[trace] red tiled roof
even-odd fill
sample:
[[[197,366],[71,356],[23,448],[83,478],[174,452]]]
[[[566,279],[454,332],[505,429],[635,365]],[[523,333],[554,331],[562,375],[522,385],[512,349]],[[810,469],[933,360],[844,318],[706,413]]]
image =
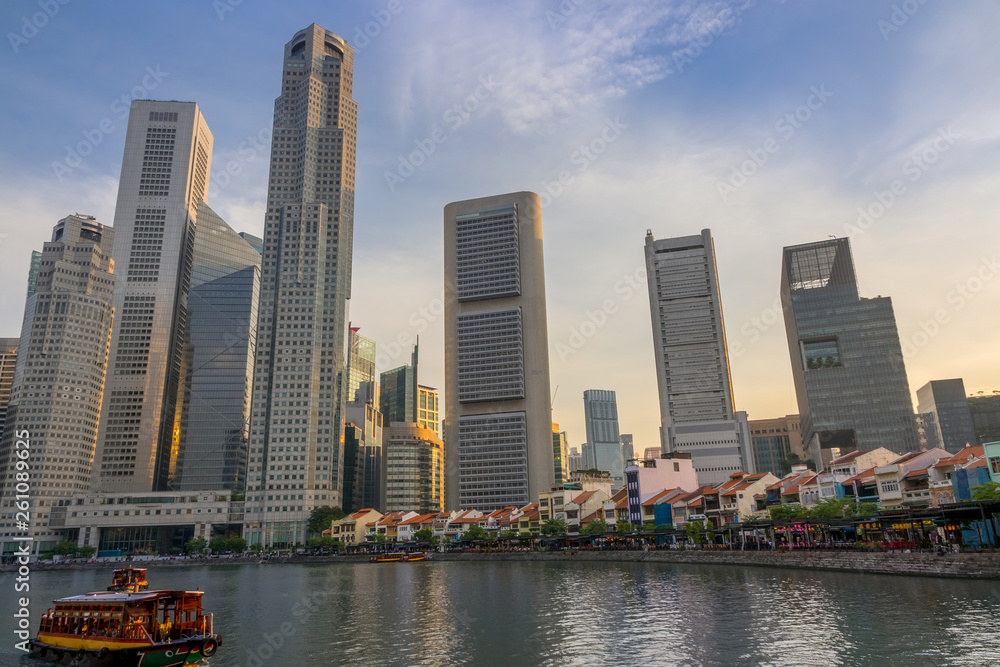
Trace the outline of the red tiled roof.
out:
[[[676,489],[664,489],[650,497],[645,501],[641,503],[643,507],[644,506],[652,506],[658,503],[656,502],[662,499],[671,493]]]
[[[581,505],[592,497],[597,491],[584,491],[579,495],[574,498],[572,502],[576,504]]]
[[[874,468],[870,468],[866,470],[859,473],[858,474],[843,481],[841,484],[852,484],[856,482],[861,482],[869,478],[874,478]]]
[[[416,516],[401,522],[399,525],[407,525],[428,523],[432,522],[437,515],[433,513],[429,514],[425,514]]]
[[[952,456],[940,459],[935,463],[935,467],[943,467],[949,465],[956,465],[965,463],[974,458],[979,458],[984,456],[984,448],[981,446],[972,446],[964,448],[960,451]]]

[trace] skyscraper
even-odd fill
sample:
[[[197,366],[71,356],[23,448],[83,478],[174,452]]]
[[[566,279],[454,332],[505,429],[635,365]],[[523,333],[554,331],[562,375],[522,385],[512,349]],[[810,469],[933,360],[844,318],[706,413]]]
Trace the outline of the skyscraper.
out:
[[[386,424],[397,423],[416,423],[435,432],[440,438],[439,394],[435,388],[419,384],[419,337],[411,355],[411,363],[382,373],[380,377],[380,407]]]
[[[934,429],[934,441],[936,445],[956,454],[968,444],[973,445],[978,444],[978,438],[974,429],[972,417],[962,378],[947,380],[935,380],[929,382],[917,390],[918,413],[932,415],[932,424],[925,423],[925,428]],[[928,441],[932,440],[928,433]]]
[[[568,446],[568,440],[566,431],[560,431],[558,423],[553,422],[552,427],[552,435],[553,457],[554,481],[557,486],[563,484],[569,479],[570,465]]]
[[[17,357],[17,350],[19,342],[19,338],[0,338],[0,442],[2,438],[11,391]],[[34,290],[32,285],[32,295]]]
[[[645,255],[661,416],[661,445],[663,452],[686,452],[690,454],[701,484],[726,481],[732,473],[742,470],[754,472],[746,412],[736,412],[733,399],[721,299],[713,241],[710,230],[706,229],[698,235],[656,240],[650,231],[646,234]]]
[[[624,485],[624,463],[618,421],[616,395],[614,391],[604,390],[586,390],[583,395],[587,436],[596,468],[611,474],[615,487]]]
[[[167,486],[171,490],[228,490],[243,494],[245,485],[258,310],[261,254],[202,201],[199,205],[194,237],[191,285],[187,299],[189,324],[185,345],[184,399],[176,454],[172,454]]]
[[[31,259],[28,278],[27,297],[29,297],[34,293],[41,262],[42,253],[38,251],[32,251]]]
[[[358,401],[375,401],[376,396],[370,394],[375,382],[375,341],[359,334],[360,327],[349,327],[348,340],[347,386],[345,402]],[[362,396],[357,393],[363,385],[365,390]]]
[[[810,457],[820,467],[837,455],[882,447],[901,452],[915,451],[919,446],[913,408],[891,301],[888,297],[862,298],[859,294],[849,239],[839,238],[784,248],[780,289],[788,344],[804,442]]]
[[[284,47],[281,92],[275,102],[268,198],[266,211],[257,361],[255,371],[245,534],[249,543],[287,544],[305,541],[307,519],[313,507],[341,504],[343,430],[347,385],[347,307],[351,292],[352,248],[354,218],[357,105],[352,98],[354,49],[336,35],[314,24],[296,34]]]
[[[524,506],[553,485],[551,414],[540,199],[535,193],[521,192],[450,203],[444,209],[446,415],[445,432],[448,507],[492,510],[511,505]]]
[[[345,419],[343,493],[342,508],[347,514],[366,507],[380,510],[384,508],[384,494],[382,483],[384,418],[379,409],[379,386],[375,381],[376,346],[374,341],[359,334],[359,328],[351,327],[349,331],[348,378],[348,400],[345,404]]]
[[[385,457],[383,472],[383,487],[385,491],[385,512],[414,510],[422,514],[442,511],[444,507],[444,459],[443,444],[433,431],[413,423],[396,422],[387,427],[384,441]]]
[[[30,441],[31,533],[14,530],[13,521],[0,522],[0,542],[10,543],[15,535],[31,534],[35,551],[41,553],[55,546],[62,536],[61,528],[49,525],[50,513],[75,493],[85,493],[89,488],[108,358],[109,339],[115,312],[112,305],[115,282],[113,259],[114,231],[88,216],[71,215],[56,223],[50,242],[45,242],[34,294],[27,299],[17,360],[4,431],[0,441],[0,478],[3,482],[3,507],[12,511],[16,480],[13,471],[16,440],[23,439]]]
[[[106,390],[107,394],[102,406],[97,451],[93,469],[93,489],[108,492],[138,492],[165,489],[178,452],[185,368],[184,353],[189,323],[187,296],[191,280],[194,238],[199,203],[205,200],[211,164],[212,135],[196,104],[188,102],[163,102],[136,99],[131,105],[115,214],[115,316]]]
[[[635,458],[633,435],[631,434],[621,434],[620,438],[622,453],[622,457],[627,466],[629,461]]]

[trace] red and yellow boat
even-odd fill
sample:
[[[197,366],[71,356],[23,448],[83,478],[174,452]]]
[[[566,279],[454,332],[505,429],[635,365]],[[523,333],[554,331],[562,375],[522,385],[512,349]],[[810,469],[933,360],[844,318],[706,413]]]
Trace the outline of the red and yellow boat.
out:
[[[126,592],[110,590],[54,600],[54,606],[42,617],[37,637],[30,641],[31,654],[51,662],[94,667],[181,667],[198,664],[215,653],[221,643],[221,638],[213,632],[213,615],[202,610],[203,591],[146,591]],[[117,571],[111,590],[120,584]],[[134,577],[134,572],[122,577]]]

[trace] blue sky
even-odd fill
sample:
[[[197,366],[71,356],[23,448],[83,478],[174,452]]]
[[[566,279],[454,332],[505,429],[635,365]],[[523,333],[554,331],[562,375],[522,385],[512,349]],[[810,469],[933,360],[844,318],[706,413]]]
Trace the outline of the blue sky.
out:
[[[448,201],[518,190],[542,193],[552,388],[559,387],[553,412],[575,446],[584,440],[582,390],[597,388],[617,390],[623,432],[634,432],[637,449],[657,444],[658,415],[649,310],[642,269],[645,229],[659,238],[714,230],[737,406],[758,419],[797,411],[781,314],[774,310],[782,246],[850,234],[864,294],[892,296],[912,391],[932,379],[964,377],[968,391],[1000,389],[1000,365],[995,349],[999,319],[1000,95],[995,72],[1000,71],[1000,4],[981,1],[752,2],[412,2],[299,2],[289,7],[252,0],[146,3],[8,0],[0,10],[5,42],[0,48],[0,280],[0,336],[18,335],[30,249],[40,249],[58,218],[77,211],[111,223],[124,139],[126,102],[131,96],[198,101],[215,137],[211,205],[239,231],[262,232],[268,140],[283,45],[296,31],[315,21],[356,46],[354,99],[360,104],[352,320],[379,343],[381,371],[406,362],[405,342],[420,334],[425,382],[442,387],[442,208]],[[78,164],[68,151],[82,144],[88,153]]]

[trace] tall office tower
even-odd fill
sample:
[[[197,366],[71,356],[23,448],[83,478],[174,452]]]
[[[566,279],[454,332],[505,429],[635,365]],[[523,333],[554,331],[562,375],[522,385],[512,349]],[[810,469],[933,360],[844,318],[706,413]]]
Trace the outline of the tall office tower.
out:
[[[178,444],[171,456],[167,486],[171,490],[226,490],[243,493],[245,489],[260,280],[261,254],[202,201],[198,207],[188,305],[188,333],[185,344],[184,396]]]
[[[348,513],[367,507],[381,510],[384,506],[381,475],[383,460],[383,416],[379,409],[379,386],[375,381],[375,369],[376,347],[375,342],[359,334],[359,328],[350,326],[349,333],[348,372],[348,400],[345,404],[345,423],[343,489],[342,509]]]
[[[199,202],[204,201],[208,187],[213,137],[196,104],[188,102],[135,101],[131,105],[115,214],[115,313],[106,394],[102,407],[92,485],[96,492],[142,492],[165,489],[179,444],[185,364],[184,354],[189,322],[187,296],[191,280],[194,237]]]
[[[535,193],[521,192],[450,203],[444,209],[446,414],[447,506],[489,511],[510,505],[525,506],[554,485],[550,393],[540,199]]]
[[[726,482],[732,473],[742,470],[754,473],[746,412],[735,412],[713,239],[710,230],[704,229],[701,234],[658,240],[648,230],[645,242],[645,257],[649,292],[661,419],[661,448],[663,453],[678,452],[690,453],[701,484]]]
[[[239,232],[238,235],[255,250],[261,255],[263,254],[263,240],[259,237],[250,234],[246,232]]]
[[[620,437],[622,457],[627,467],[629,461],[635,458],[633,438],[633,434],[621,434]]]
[[[0,338],[0,440],[1,442],[9,402],[17,356],[17,350],[19,343],[19,338]]]
[[[566,476],[564,481],[568,481],[570,473],[584,469],[583,457],[579,449],[575,447],[569,448],[567,459],[568,463]]]
[[[35,553],[47,551],[61,539],[62,527],[50,524],[50,515],[74,494],[88,491],[96,442],[114,312],[115,265],[112,256],[115,232],[89,216],[71,215],[56,223],[50,242],[45,242],[34,294],[27,299],[5,426],[0,443],[0,472],[3,518],[0,522],[0,553],[13,551],[14,538],[30,535]],[[15,477],[14,466],[20,440],[29,442],[31,529],[27,532],[14,526]]]
[[[308,516],[316,506],[341,505],[342,458],[347,352],[347,316],[351,287],[357,124],[357,106],[351,95],[353,80],[353,48],[337,36],[314,24],[294,35],[284,48],[281,93],[275,102],[268,198],[266,213],[257,360],[255,373],[245,536],[250,544],[292,544],[305,541]]]
[[[973,424],[972,416],[966,396],[963,379],[956,379],[931,381],[917,390],[918,414],[932,414],[932,424],[925,423],[925,429],[934,429],[934,441],[941,447],[952,453],[957,453],[967,445],[977,445],[978,439]],[[932,438],[928,433],[928,442]]]
[[[435,388],[419,384],[419,339],[411,354],[411,363],[382,373],[380,377],[380,407],[386,424],[397,423],[416,423],[435,432],[440,437],[439,393]]]
[[[587,436],[596,469],[610,473],[616,488],[624,485],[624,466],[618,421],[618,415],[615,391],[606,390],[586,390],[583,395]]]
[[[34,294],[42,256],[42,253],[38,251],[32,251],[31,259],[28,278],[27,293],[27,298]]]
[[[595,464],[592,446],[587,441],[581,444],[582,455],[581,455],[584,468],[588,470],[595,469]]]
[[[849,239],[839,238],[784,248],[780,289],[788,344],[801,421],[803,440],[811,458],[821,467],[836,455],[882,447],[899,452],[916,451],[919,445],[911,398],[891,301],[888,297],[862,298],[859,294]]]
[[[566,431],[560,431],[558,423],[552,422],[552,434],[554,481],[556,485],[562,485],[568,480],[570,471],[569,466],[568,440]]]
[[[360,327],[349,327],[348,340],[348,350],[346,402],[375,400],[374,396],[367,395],[374,384],[375,378],[375,355],[376,346],[375,341],[359,334]],[[358,392],[364,383],[366,390],[365,396],[359,396]]]
[[[805,462],[808,458],[802,441],[799,415],[788,415],[782,418],[754,420],[749,420],[754,466],[757,473],[770,472],[780,477],[788,473],[792,464]]]
[[[385,512],[412,510],[422,514],[440,512],[444,509],[444,457],[443,444],[433,431],[413,423],[394,423],[387,427],[384,441],[385,457],[383,471],[383,486],[385,494]]]

